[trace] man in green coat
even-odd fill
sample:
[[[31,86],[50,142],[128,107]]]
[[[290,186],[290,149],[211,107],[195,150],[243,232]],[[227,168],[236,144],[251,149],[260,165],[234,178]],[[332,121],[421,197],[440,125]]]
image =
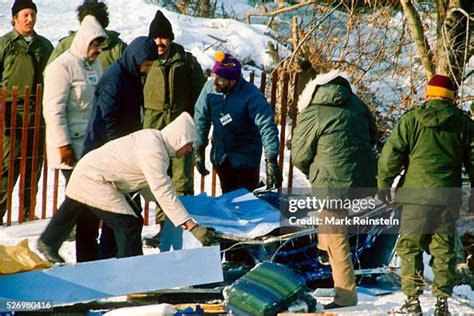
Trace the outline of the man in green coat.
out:
[[[81,24],[85,16],[90,15],[94,16],[104,29],[107,36],[102,48],[102,52],[98,58],[101,64],[103,71],[105,72],[111,64],[117,60],[123,53],[127,46],[128,45],[119,38],[120,33],[106,29],[109,23],[109,16],[108,9],[106,4],[97,0],[85,0],[83,4],[79,5],[76,9],[79,21]],[[67,50],[69,49],[77,32],[71,32],[68,36],[60,40],[58,44],[54,49],[48,61],[49,64]]]
[[[49,40],[37,34],[34,30],[37,14],[36,5],[30,0],[16,0],[12,7],[12,20],[13,30],[0,37],[0,85],[7,88],[7,95],[5,133],[3,140],[3,164],[1,177],[2,187],[0,194],[0,222],[2,222],[7,206],[8,174],[13,172],[13,181],[16,182],[20,173],[21,139],[21,128],[23,120],[24,88],[29,85],[31,98],[28,119],[28,126],[33,126],[36,106],[42,106],[35,103],[36,85],[44,83],[42,74],[53,47]],[[39,157],[36,170],[32,170],[33,164],[32,154],[33,150],[34,129],[30,128],[27,135],[28,139],[27,157],[25,179],[25,187],[23,203],[26,221],[30,215],[30,207],[31,196],[32,186],[38,186],[31,183],[31,176],[35,172],[39,181],[42,166],[44,142],[44,129],[41,128],[38,152]],[[13,86],[18,86],[19,98],[16,121],[17,131],[11,131],[11,92]],[[10,141],[13,133],[15,133],[14,153],[10,152]],[[13,170],[9,170],[9,161],[12,154],[15,159]]]
[[[418,296],[423,293],[423,251],[431,253],[434,278],[431,292],[436,298],[435,315],[448,315],[447,297],[451,295],[455,280],[455,226],[461,203],[462,165],[466,169],[472,186],[474,179],[474,145],[473,141],[474,127],[470,118],[454,106],[455,88],[449,77],[436,75],[429,81],[426,93],[426,102],[414,108],[403,116],[393,130],[381,153],[378,168],[379,197],[387,202],[391,201],[390,188],[396,177],[403,171],[396,195],[396,201],[402,203],[401,230],[396,250],[401,260],[402,289],[407,298],[406,303],[394,312],[398,314],[422,314]]]
[[[305,174],[311,183],[314,197],[321,199],[327,198],[338,201],[343,201],[364,198],[375,193],[376,181],[376,162],[374,146],[378,138],[378,134],[374,119],[366,105],[354,94],[355,89],[350,85],[347,75],[336,70],[318,76],[307,84],[298,103],[299,112],[291,143],[291,155],[293,164]],[[357,305],[357,296],[355,278],[346,228],[320,224],[318,228],[318,248],[328,253],[336,295],[333,302],[326,305],[325,309]],[[319,211],[324,224],[325,218],[345,218],[349,211],[342,206],[335,205]]]
[[[205,82],[204,75],[200,65],[192,54],[185,51],[182,46],[173,42],[174,38],[171,24],[159,9],[149,27],[149,37],[154,39],[158,47],[159,60],[155,61],[147,77],[144,88],[144,103],[145,107],[144,128],[155,128],[161,130],[183,112],[187,111],[190,115],[194,115],[194,105]],[[173,158],[171,162],[170,173],[177,195],[194,195],[192,171],[193,166],[192,154],[188,154],[181,158]],[[157,247],[159,243],[159,234],[154,237],[145,240],[145,245]],[[158,205],[157,212],[157,220],[161,225],[166,218]]]

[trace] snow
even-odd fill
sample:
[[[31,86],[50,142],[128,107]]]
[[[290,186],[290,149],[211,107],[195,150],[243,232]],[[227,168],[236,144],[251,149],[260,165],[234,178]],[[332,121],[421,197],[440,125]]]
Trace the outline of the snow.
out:
[[[273,62],[267,52],[267,42],[275,42],[264,25],[248,24],[230,19],[208,19],[186,16],[162,9],[173,25],[175,41],[194,54],[204,69],[212,68],[214,51],[219,50],[229,51],[245,62],[252,61],[260,69],[273,67]],[[107,0],[110,14],[110,24],[108,29],[120,32],[122,40],[129,42],[136,37],[148,34],[148,26],[159,7],[145,0]],[[38,20],[35,28],[37,32],[51,40],[54,45],[71,30],[77,30],[78,24],[75,9],[83,1],[36,0],[38,11]],[[338,314],[383,314],[402,303],[405,298],[400,291],[389,295],[377,297],[360,294],[358,306],[336,310]],[[13,245],[28,237],[30,247],[35,251],[37,239],[48,223],[48,219],[0,228],[0,243],[4,245]],[[449,299],[450,310],[454,314],[465,315],[474,314],[474,292],[467,286],[459,286],[455,288],[456,299]],[[257,10],[244,0],[218,0],[217,13],[243,19],[246,12]],[[370,87],[380,94],[396,98],[399,91],[393,89],[393,85],[409,87],[409,78],[407,77],[396,83],[393,78],[382,78],[377,86]],[[10,17],[11,0],[0,0],[0,35],[11,30]],[[75,253],[74,242],[67,241],[59,252],[69,263],[75,262]],[[424,312],[432,313],[435,301],[427,288],[420,298]],[[308,187],[308,182],[298,169],[294,169],[294,187]],[[397,38],[398,33],[397,28],[403,20],[403,16],[399,14],[394,16],[390,23],[394,30],[393,39]],[[143,236],[152,237],[159,229],[157,225],[144,226]],[[285,150],[284,180],[288,180],[289,153]],[[425,255],[425,275],[432,280],[432,273],[428,263],[428,256]],[[156,311],[156,306],[141,307],[140,312]],[[280,46],[280,54],[287,56],[289,52]],[[145,254],[158,252],[158,250],[145,248]],[[195,188],[199,188],[200,178],[195,176]],[[53,202],[50,195],[47,202],[49,211]],[[153,210],[150,210],[150,223],[154,222]],[[206,187],[210,188],[210,175],[206,179]],[[125,311],[124,315],[137,314],[132,310]],[[63,196],[60,187],[58,200],[62,202]],[[265,171],[262,163],[261,175],[264,176]],[[367,75],[379,76],[376,71]],[[402,64],[410,62],[406,59],[399,62]],[[60,175],[60,186],[65,185]],[[474,76],[470,76],[471,89]],[[52,172],[47,176],[52,180]],[[471,69],[474,64],[471,59]],[[258,76],[255,81],[260,82]]]

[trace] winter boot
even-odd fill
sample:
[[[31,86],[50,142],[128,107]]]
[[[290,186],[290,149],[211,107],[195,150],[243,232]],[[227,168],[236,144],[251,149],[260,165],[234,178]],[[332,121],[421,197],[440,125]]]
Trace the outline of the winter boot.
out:
[[[447,316],[451,315],[448,308],[447,298],[437,298],[435,306],[434,316]]]
[[[404,303],[400,308],[393,310],[388,313],[391,315],[422,315],[422,311],[421,306],[419,300],[417,296],[411,296],[413,297],[408,297]]]
[[[37,247],[39,251],[45,258],[45,259],[51,263],[63,263],[65,262],[63,258],[59,255],[58,251],[53,249],[45,243],[40,239],[39,238],[37,245]]]
[[[159,248],[160,244],[160,237],[161,229],[155,236],[148,238],[144,238],[143,241],[143,246],[147,248]]]

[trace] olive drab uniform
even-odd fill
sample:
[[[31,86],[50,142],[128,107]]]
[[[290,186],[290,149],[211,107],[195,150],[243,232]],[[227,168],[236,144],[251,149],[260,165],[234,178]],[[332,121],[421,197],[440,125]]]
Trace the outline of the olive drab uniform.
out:
[[[35,33],[30,37],[26,38],[20,35],[15,29],[0,37],[0,85],[6,87],[7,91],[7,100],[5,118],[5,132],[3,146],[2,188],[0,194],[0,223],[6,211],[8,172],[14,172],[14,183],[18,179],[20,171],[21,135],[21,129],[24,110],[23,106],[24,102],[24,92],[25,86],[29,86],[31,98],[28,119],[28,126],[32,126],[34,122],[35,107],[41,104],[35,104],[35,100],[36,84],[43,84],[43,72],[53,48],[49,40]],[[36,172],[39,181],[42,166],[44,143],[44,123],[42,123],[38,153],[39,157],[37,165],[37,170],[32,170],[32,158],[27,159],[25,184],[26,183],[24,204],[25,208],[25,219],[30,214],[30,199],[31,185],[36,185],[38,184],[31,184],[31,175]],[[11,92],[13,86],[18,86],[19,98],[16,120],[17,125],[14,152],[10,152],[11,123]],[[27,153],[28,157],[32,157],[33,147],[33,141],[34,129],[30,128],[28,134],[28,144]],[[13,170],[9,170],[9,165],[10,155],[14,155],[15,161]]]
[[[152,68],[148,74],[144,88],[144,101],[145,107],[144,124],[144,128],[156,128],[161,130],[183,112],[185,111],[193,115],[194,111],[194,105],[205,82],[204,74],[199,64],[194,56],[190,53],[185,51],[181,45],[175,43],[171,43],[171,51],[167,60],[158,60],[154,62]],[[172,158],[171,163],[170,172],[174,187],[178,195],[194,195],[192,172],[193,165],[192,158],[192,154],[188,154],[181,158]],[[163,215],[157,214],[158,219],[164,220]]]

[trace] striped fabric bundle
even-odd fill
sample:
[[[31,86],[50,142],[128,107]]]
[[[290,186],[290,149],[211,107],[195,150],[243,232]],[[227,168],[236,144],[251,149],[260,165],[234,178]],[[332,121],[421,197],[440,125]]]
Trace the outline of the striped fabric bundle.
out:
[[[302,299],[306,301],[310,307],[316,304],[315,300],[310,296],[306,295],[305,288],[305,281],[288,267],[280,264],[265,262],[257,265],[250,271],[231,285],[224,289],[225,306],[227,310],[237,315],[245,315],[260,316],[275,315],[276,313],[285,309],[293,302],[298,299]]]

